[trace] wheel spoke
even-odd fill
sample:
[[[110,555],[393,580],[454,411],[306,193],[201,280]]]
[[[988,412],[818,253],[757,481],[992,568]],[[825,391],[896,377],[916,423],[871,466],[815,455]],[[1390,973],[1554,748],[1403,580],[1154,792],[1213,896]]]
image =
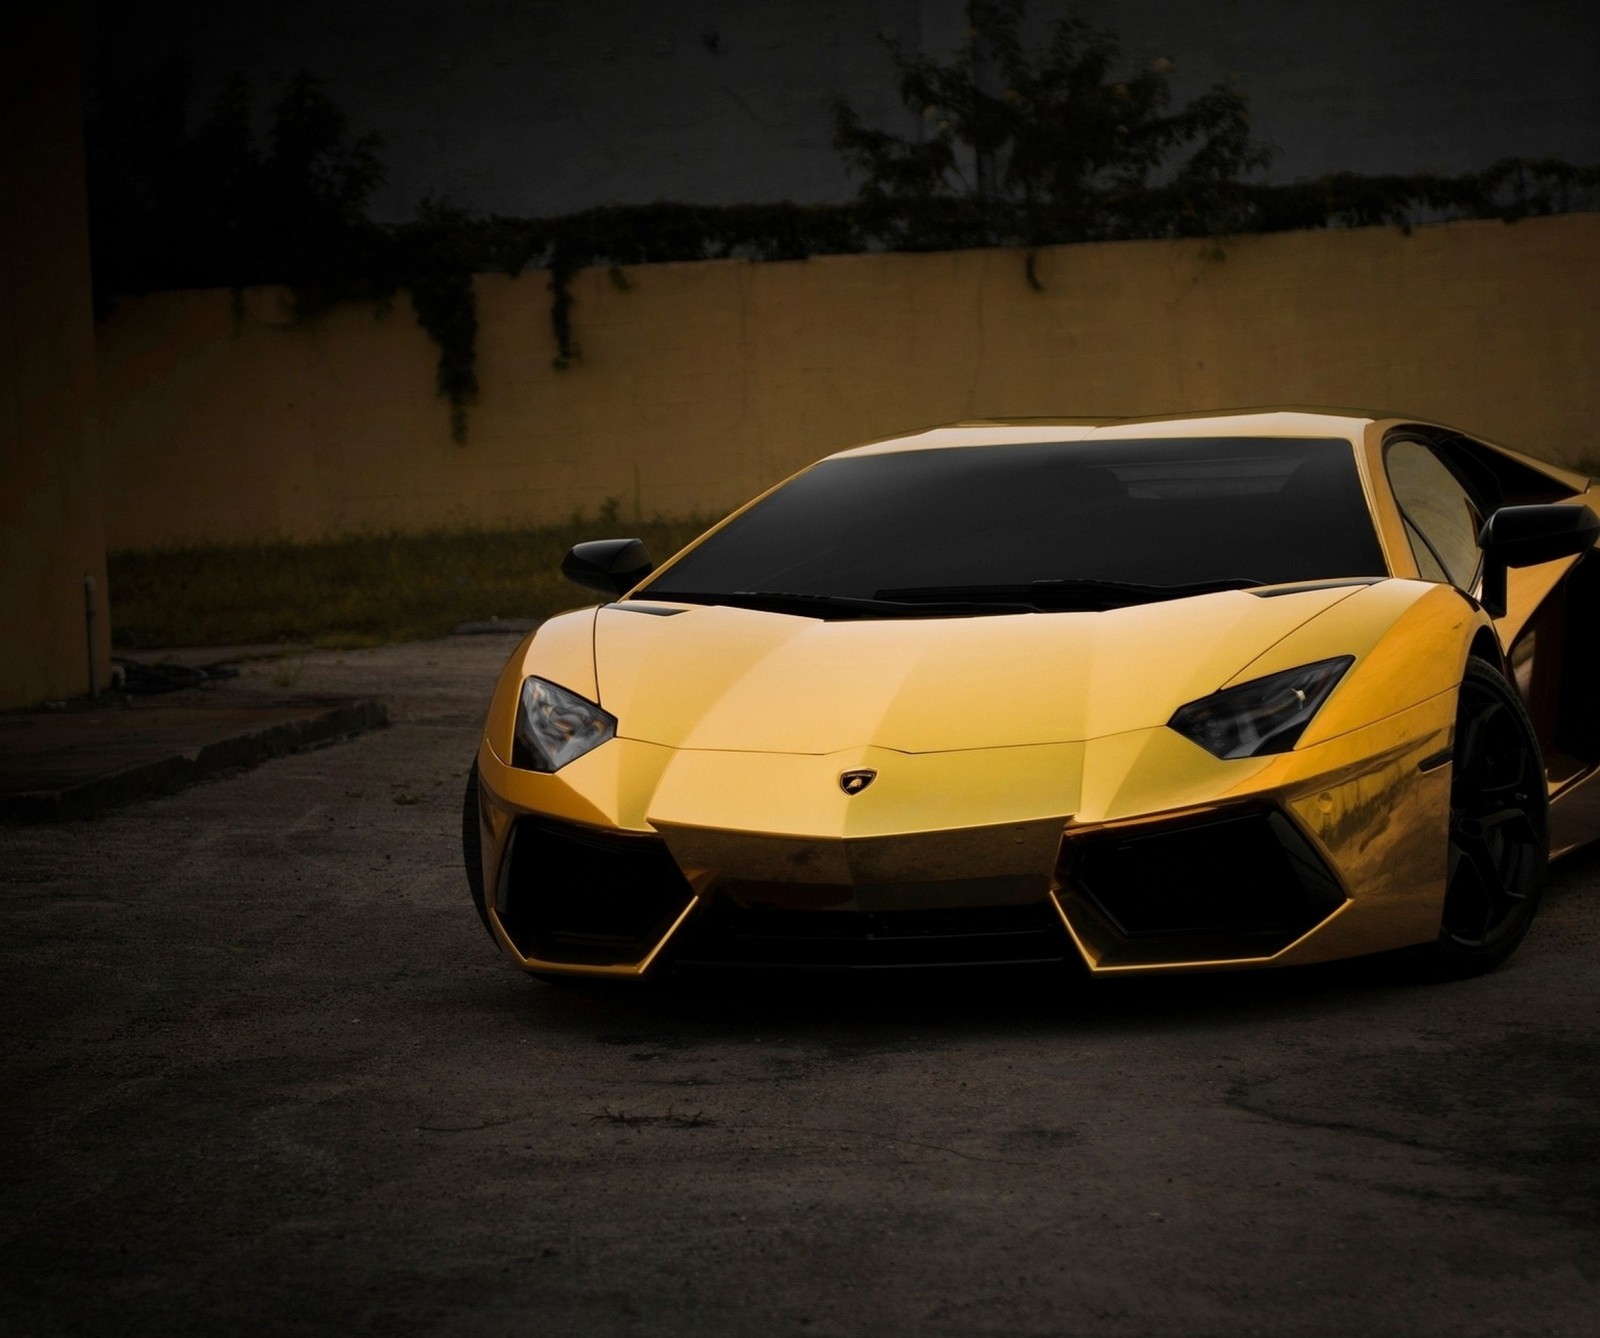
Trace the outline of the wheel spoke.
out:
[[[1535,835],[1533,825],[1527,811],[1521,807],[1506,807],[1481,815],[1474,815],[1473,820],[1482,831],[1486,839],[1491,839],[1498,834],[1502,834],[1502,829],[1515,828],[1520,829],[1519,835],[1530,841]],[[1503,833],[1503,839],[1516,839],[1509,833]]]
[[[1500,860],[1486,837],[1478,834],[1461,834],[1455,838],[1465,858],[1471,866],[1476,877],[1493,902],[1522,900],[1523,896],[1511,887]]]
[[[1488,768],[1490,756],[1486,741],[1503,710],[1498,702],[1482,702],[1458,725],[1456,747],[1458,762],[1456,772],[1456,784],[1464,782],[1474,791],[1481,791],[1483,783],[1479,776]]]
[[[1451,855],[1456,871],[1450,882],[1446,903],[1444,925],[1447,932],[1459,941],[1473,943],[1484,941],[1492,928],[1495,915],[1495,899],[1489,885],[1483,877],[1481,867],[1471,851],[1452,842]]]

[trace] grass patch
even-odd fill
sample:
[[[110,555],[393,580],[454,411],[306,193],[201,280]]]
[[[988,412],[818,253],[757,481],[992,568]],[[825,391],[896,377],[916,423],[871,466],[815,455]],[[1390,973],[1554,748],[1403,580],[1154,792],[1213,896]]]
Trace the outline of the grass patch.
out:
[[[576,519],[563,525],[536,529],[438,531],[408,535],[364,535],[311,543],[285,542],[198,546],[108,555],[113,644],[120,649],[292,642],[347,648],[443,636],[462,623],[493,618],[534,619],[601,598],[560,576],[559,561],[573,542],[615,534],[638,535],[660,562],[707,527],[702,519],[630,523]]]

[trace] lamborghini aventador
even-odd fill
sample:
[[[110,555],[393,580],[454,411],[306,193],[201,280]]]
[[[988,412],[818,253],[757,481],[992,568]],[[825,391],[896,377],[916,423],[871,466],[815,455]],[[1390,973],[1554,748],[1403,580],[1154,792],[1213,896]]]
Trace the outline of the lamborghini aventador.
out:
[[[1600,488],[1584,476],[1429,421],[1337,411],[1251,410],[1185,418],[977,422],[911,433],[830,456],[759,497],[657,568],[636,539],[577,544],[562,569],[608,601],[552,617],[516,649],[499,680],[466,791],[462,833],[469,884],[486,929],[516,965],[541,976],[634,976],[691,964],[824,967],[1074,961],[1096,975],[1276,966],[1399,950],[1433,976],[1471,975],[1505,961],[1530,926],[1549,856],[1600,834],[1600,560]]]

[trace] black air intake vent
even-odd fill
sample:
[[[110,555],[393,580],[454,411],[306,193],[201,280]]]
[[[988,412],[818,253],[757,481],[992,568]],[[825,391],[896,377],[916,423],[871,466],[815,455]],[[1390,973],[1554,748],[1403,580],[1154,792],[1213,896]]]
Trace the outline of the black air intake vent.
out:
[[[517,823],[496,894],[496,912],[502,925],[522,955],[550,962],[609,965],[639,962],[652,951],[691,900],[693,892],[659,837],[611,833],[523,818]]]
[[[1059,962],[1075,955],[1058,917],[1048,903],[982,908],[874,912],[840,911],[747,910],[725,900],[688,927],[673,953],[682,963],[787,967],[870,968],[1036,962]]]
[[[1337,910],[1346,899],[1333,875],[1294,824],[1278,810],[1251,810],[1158,824],[1154,823],[1071,837],[1064,845],[1063,888],[1069,917],[1088,915],[1111,943],[1100,965],[1263,957],[1281,950]]]

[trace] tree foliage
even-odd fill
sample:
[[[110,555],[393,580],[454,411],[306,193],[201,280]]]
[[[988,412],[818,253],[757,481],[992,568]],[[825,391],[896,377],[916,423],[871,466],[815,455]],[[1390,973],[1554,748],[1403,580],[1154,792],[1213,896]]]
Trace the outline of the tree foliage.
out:
[[[384,178],[374,136],[347,142],[345,117],[317,80],[305,73],[293,78],[266,114],[264,142],[255,129],[251,88],[241,75],[228,81],[202,116],[192,114],[193,79],[177,67],[102,106],[91,124],[89,177],[92,256],[96,274],[124,292],[176,286],[236,286],[282,281],[290,274],[313,306],[319,286],[345,291],[347,274],[380,269],[386,244],[385,232],[366,217],[367,199]]]
[[[1243,183],[1269,161],[1270,150],[1252,139],[1245,95],[1225,83],[1174,109],[1171,62],[1163,59],[1140,71],[1123,72],[1116,39],[1073,14],[1054,23],[1043,49],[1030,53],[1021,36],[1024,0],[968,0],[968,39],[954,60],[943,62],[888,42],[901,101],[921,121],[922,133],[913,138],[866,126],[848,102],[835,105],[835,145],[863,179],[860,202],[898,224],[904,244],[925,245],[954,230],[978,244],[1022,244],[1233,231],[1250,211]]]

